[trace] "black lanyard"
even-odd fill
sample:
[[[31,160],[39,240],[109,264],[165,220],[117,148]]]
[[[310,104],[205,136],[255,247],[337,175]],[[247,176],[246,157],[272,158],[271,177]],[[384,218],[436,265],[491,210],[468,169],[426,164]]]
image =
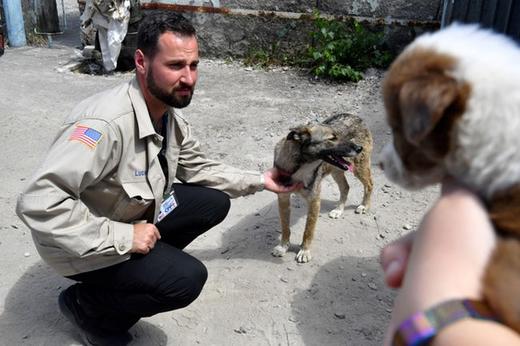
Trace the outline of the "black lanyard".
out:
[[[158,155],[159,161],[164,175],[166,180],[166,186],[165,184],[166,190],[168,187],[168,167],[167,160],[165,156],[167,148],[167,141],[168,143],[167,133],[168,115],[169,114],[165,113],[162,118],[162,122],[161,135],[163,138],[162,143],[162,147]]]

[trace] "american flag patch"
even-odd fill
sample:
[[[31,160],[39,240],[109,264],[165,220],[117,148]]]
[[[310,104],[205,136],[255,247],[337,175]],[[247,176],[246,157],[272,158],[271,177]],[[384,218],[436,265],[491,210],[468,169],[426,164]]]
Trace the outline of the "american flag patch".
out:
[[[88,146],[89,148],[94,149],[101,138],[103,134],[98,131],[88,127],[81,125],[77,125],[76,128],[70,136],[68,141],[76,140],[81,142]]]

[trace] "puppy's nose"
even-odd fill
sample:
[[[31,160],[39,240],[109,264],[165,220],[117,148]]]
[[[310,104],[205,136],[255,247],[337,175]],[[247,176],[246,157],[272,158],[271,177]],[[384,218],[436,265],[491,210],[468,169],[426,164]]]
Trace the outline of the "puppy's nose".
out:
[[[355,144],[354,149],[357,154],[361,153],[361,152],[363,149],[363,147],[358,145],[356,145]]]
[[[380,169],[384,171],[384,165],[382,161],[380,161],[379,164]]]

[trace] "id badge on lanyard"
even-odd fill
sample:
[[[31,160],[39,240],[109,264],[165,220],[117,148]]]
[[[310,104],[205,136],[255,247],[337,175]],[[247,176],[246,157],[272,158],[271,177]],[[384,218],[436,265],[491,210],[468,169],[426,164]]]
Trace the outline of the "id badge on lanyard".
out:
[[[164,199],[160,206],[160,211],[157,220],[157,222],[159,222],[163,219],[170,213],[178,206],[178,202],[174,192],[173,187],[172,187],[171,191],[167,194],[166,194]]]
[[[178,202],[175,195],[175,192],[172,185],[170,192],[165,194],[163,200],[160,206],[159,216],[158,214],[157,222],[159,222],[163,219],[170,213],[178,206]],[[167,184],[168,184],[168,175],[167,162],[164,156],[164,152],[166,151],[167,135],[167,114],[165,114],[162,119],[163,119],[162,135],[163,137],[163,144],[159,158],[163,171],[165,175]]]

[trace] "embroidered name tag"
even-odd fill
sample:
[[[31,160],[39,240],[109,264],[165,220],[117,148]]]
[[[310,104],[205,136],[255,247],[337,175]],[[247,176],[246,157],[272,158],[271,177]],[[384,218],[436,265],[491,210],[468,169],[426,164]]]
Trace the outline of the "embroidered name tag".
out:
[[[134,170],[134,176],[138,177],[139,176],[145,176],[146,174],[146,170]]]
[[[86,126],[81,125],[77,125],[76,128],[69,137],[69,141],[75,140],[80,142],[84,144],[91,149],[94,149],[102,137],[102,133],[96,130]]]

